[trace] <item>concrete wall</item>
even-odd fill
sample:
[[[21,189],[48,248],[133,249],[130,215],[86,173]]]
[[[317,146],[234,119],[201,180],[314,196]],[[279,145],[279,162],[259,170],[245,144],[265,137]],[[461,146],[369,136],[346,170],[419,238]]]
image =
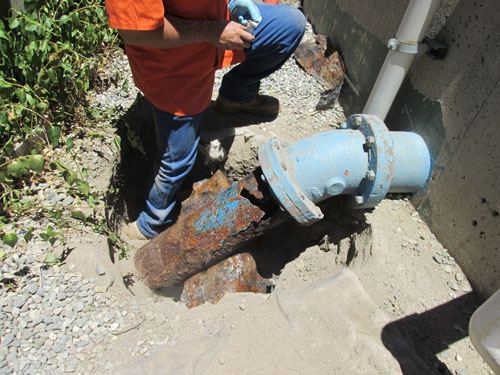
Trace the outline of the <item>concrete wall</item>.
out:
[[[429,33],[450,47],[445,61],[434,60],[426,55],[418,57],[402,87],[386,120],[390,130],[411,130],[423,135],[435,158],[434,174],[428,190],[420,197],[414,198],[414,203],[439,239],[455,258],[480,294],[489,296],[500,287],[500,155],[496,143],[500,141],[500,31],[500,0],[443,0]],[[386,41],[394,36],[409,0],[358,0],[304,0],[304,10],[317,32],[327,34],[344,58],[348,74],[359,92],[359,97],[345,84],[340,100],[348,114],[361,112],[387,52]]]

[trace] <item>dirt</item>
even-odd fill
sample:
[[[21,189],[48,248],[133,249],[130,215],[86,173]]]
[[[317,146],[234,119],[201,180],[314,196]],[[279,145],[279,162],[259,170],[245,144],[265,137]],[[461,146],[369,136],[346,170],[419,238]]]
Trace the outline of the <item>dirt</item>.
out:
[[[151,373],[294,374],[416,374],[420,373],[486,375],[493,374],[472,346],[467,333],[469,317],[480,303],[459,267],[436,239],[414,209],[408,196],[390,196],[373,210],[357,211],[349,208],[342,197],[331,199],[321,205],[326,218],[311,227],[302,227],[291,220],[246,246],[245,250],[252,253],[262,276],[275,279],[276,289],[269,295],[245,293],[227,295],[216,305],[206,304],[190,310],[179,301],[182,285],[155,293],[139,285],[128,289],[122,275],[133,271],[130,258],[121,262],[103,237],[89,232],[76,244],[64,267],[94,278],[96,263],[106,269],[106,278],[98,278],[98,287],[120,305],[124,323],[115,334],[112,348],[97,354],[112,363],[109,373]],[[258,166],[256,155],[259,146],[273,136],[288,143],[319,132],[332,130],[339,122],[328,119],[313,128],[310,108],[298,119],[292,108],[284,107],[278,117],[241,119],[217,115],[208,109],[203,137],[204,148],[216,139],[211,159],[200,153],[199,161],[186,185],[186,195],[192,181],[210,176],[211,171],[221,167],[234,181],[244,176]],[[120,159],[111,158],[98,162],[102,165],[95,177],[102,188],[108,180],[114,186],[128,187],[110,198],[110,225],[116,229],[125,221],[135,216],[142,201],[147,161],[125,145]],[[126,116],[151,125],[151,116],[140,98]],[[93,373],[94,367],[91,360],[81,365],[81,373]],[[330,294],[318,294],[318,285],[323,285]],[[146,146],[148,130],[144,130]],[[290,311],[297,313],[290,319]]]
[[[100,284],[114,300],[121,301],[121,312],[127,321],[118,333],[111,349],[103,353],[106,358],[125,374],[142,373],[226,373],[259,374],[272,373],[365,374],[381,373],[396,374],[442,373],[463,374],[492,374],[472,346],[467,335],[468,319],[479,302],[472,292],[451,291],[448,283],[456,280],[461,271],[457,265],[439,265],[432,256],[446,253],[415,212],[411,203],[404,199],[386,199],[372,212],[351,212],[341,200],[322,207],[326,218],[312,227],[304,228],[290,222],[248,246],[247,250],[252,251],[262,275],[275,279],[277,289],[270,295],[244,293],[227,295],[216,305],[206,304],[189,310],[179,302],[180,287],[147,296],[134,296],[125,288],[118,270],[114,269],[110,261],[103,261],[108,254],[105,244],[82,247],[71,254],[83,254],[78,260],[74,255],[68,260],[78,271],[93,275],[93,256],[109,271]],[[309,312],[291,323],[283,312],[277,313],[273,308],[280,293],[292,293],[288,300],[305,304]],[[328,283],[345,269],[351,270],[353,281],[333,288],[329,295],[312,298],[309,293],[315,283]],[[310,335],[295,337],[295,331],[307,329],[316,341]],[[468,280],[460,278],[459,288],[469,290]],[[318,322],[314,329],[304,324],[310,319]],[[328,310],[332,315],[315,315]],[[351,338],[345,345],[344,335]],[[298,306],[290,311],[303,311]],[[164,372],[158,368],[167,368],[172,371]],[[315,351],[306,350],[311,344]],[[347,293],[350,299],[340,298]],[[369,342],[360,342],[360,336]]]
[[[340,355],[358,363],[359,374],[377,373],[383,367],[391,374],[413,374],[424,365],[436,373],[469,374],[492,374],[472,346],[467,335],[468,320],[479,302],[459,268],[435,238],[406,197],[388,197],[373,211],[355,211],[348,208],[342,198],[332,199],[321,206],[326,218],[311,227],[302,227],[291,220],[247,247],[256,259],[260,273],[276,281],[276,290],[271,296],[259,294],[228,294],[216,305],[207,304],[189,310],[179,302],[181,285],[155,294],[145,288],[135,296],[125,286],[118,260],[109,257],[110,251],[104,238],[90,233],[84,238],[87,244],[75,243],[75,249],[67,260],[67,267],[90,277],[95,276],[95,263],[99,264],[107,270],[106,278],[98,278],[98,285],[116,301],[120,301],[128,314],[127,323],[115,338],[112,349],[104,352],[104,357],[115,365],[112,371],[150,363],[153,374],[160,358],[169,363],[169,358],[183,358],[181,369],[211,345],[208,340],[227,330],[231,331],[235,322],[250,321],[253,329],[246,329],[248,344],[225,347],[207,359],[221,373],[268,373],[267,368],[276,373],[301,373],[334,374],[346,373],[346,361],[335,361]],[[352,311],[357,307],[334,297],[313,301],[312,311],[331,309],[339,314],[362,314],[354,321],[335,319],[328,321],[336,330],[326,338],[318,335],[318,340],[325,340],[329,353],[338,353],[325,362],[325,346],[319,351],[289,357],[289,348],[297,349],[296,342],[287,346],[287,332],[277,325],[257,324],[263,320],[278,319],[265,308],[279,291],[299,292],[314,283],[328,280],[346,268],[352,271],[359,284],[352,292],[374,309],[376,329],[370,333],[369,355],[359,355],[357,344],[344,346],[341,338],[347,328],[358,334],[371,324],[372,315],[364,315],[369,311]],[[234,178],[252,169],[258,144],[273,135],[289,139],[302,137],[284,110],[277,119],[265,124],[265,129],[259,124],[237,129],[224,166]],[[262,356],[260,367],[251,367],[255,357],[245,352],[253,353],[263,344],[260,339],[276,335],[283,340],[279,346],[274,340],[266,348],[270,356]],[[286,361],[275,367],[271,358],[282,358]],[[380,365],[379,358],[387,359],[386,367]],[[451,282],[457,284],[458,291],[450,289]],[[450,264],[436,263],[435,256]],[[330,125],[324,125],[323,131],[331,130]],[[386,335],[395,330],[398,334]]]

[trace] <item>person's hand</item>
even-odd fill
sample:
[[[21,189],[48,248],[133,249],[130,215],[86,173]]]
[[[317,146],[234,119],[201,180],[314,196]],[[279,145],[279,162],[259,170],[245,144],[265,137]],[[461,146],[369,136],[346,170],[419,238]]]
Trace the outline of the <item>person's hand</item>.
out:
[[[231,21],[220,21],[218,24],[210,38],[210,42],[219,48],[230,50],[240,50],[251,47],[251,43],[255,38],[253,35],[246,31],[246,27],[238,23]]]
[[[228,4],[231,19],[245,26],[248,26],[248,24],[251,20],[257,24],[261,21],[262,17],[258,8],[252,0],[230,0]]]

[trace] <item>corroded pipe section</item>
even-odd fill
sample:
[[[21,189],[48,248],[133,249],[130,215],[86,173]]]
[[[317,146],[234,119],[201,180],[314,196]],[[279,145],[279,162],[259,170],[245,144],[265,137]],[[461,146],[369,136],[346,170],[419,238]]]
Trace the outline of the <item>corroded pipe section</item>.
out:
[[[216,197],[216,195],[221,193],[230,188],[231,185],[226,175],[218,169],[215,174],[209,179],[207,179],[194,183],[192,187],[192,193],[187,199],[182,202],[182,213],[186,214],[194,210],[199,208]]]
[[[336,51],[326,57],[327,45],[327,37],[323,35],[318,35],[316,40],[311,40],[303,41],[294,52],[295,58],[304,70],[313,76],[317,81],[323,85],[325,89],[332,89],[342,85],[344,81],[344,67],[339,53]]]
[[[184,205],[176,223],[140,248],[135,255],[134,260],[137,271],[147,285],[154,289],[163,287],[167,287],[185,280],[195,274],[219,262],[237,251],[240,246],[247,241],[258,236],[261,232],[269,227],[269,220],[261,223],[266,214],[263,208],[269,193],[263,194],[253,173],[226,189],[228,183],[220,174],[215,174],[213,178],[194,187],[194,192]]]
[[[206,271],[195,275],[185,281],[181,301],[190,308],[200,305],[207,302],[215,304],[227,293],[249,292],[258,293],[267,293],[275,283],[260,276],[257,270],[255,261],[249,253],[244,253],[235,255],[211,267]]]

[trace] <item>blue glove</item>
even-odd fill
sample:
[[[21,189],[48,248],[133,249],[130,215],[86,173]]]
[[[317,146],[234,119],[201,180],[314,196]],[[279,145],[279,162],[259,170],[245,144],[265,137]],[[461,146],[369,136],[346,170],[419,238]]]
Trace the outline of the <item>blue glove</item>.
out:
[[[230,16],[232,20],[241,24],[245,26],[250,26],[251,23],[258,24],[262,18],[260,12],[258,8],[252,0],[229,0],[228,6],[229,8]]]

